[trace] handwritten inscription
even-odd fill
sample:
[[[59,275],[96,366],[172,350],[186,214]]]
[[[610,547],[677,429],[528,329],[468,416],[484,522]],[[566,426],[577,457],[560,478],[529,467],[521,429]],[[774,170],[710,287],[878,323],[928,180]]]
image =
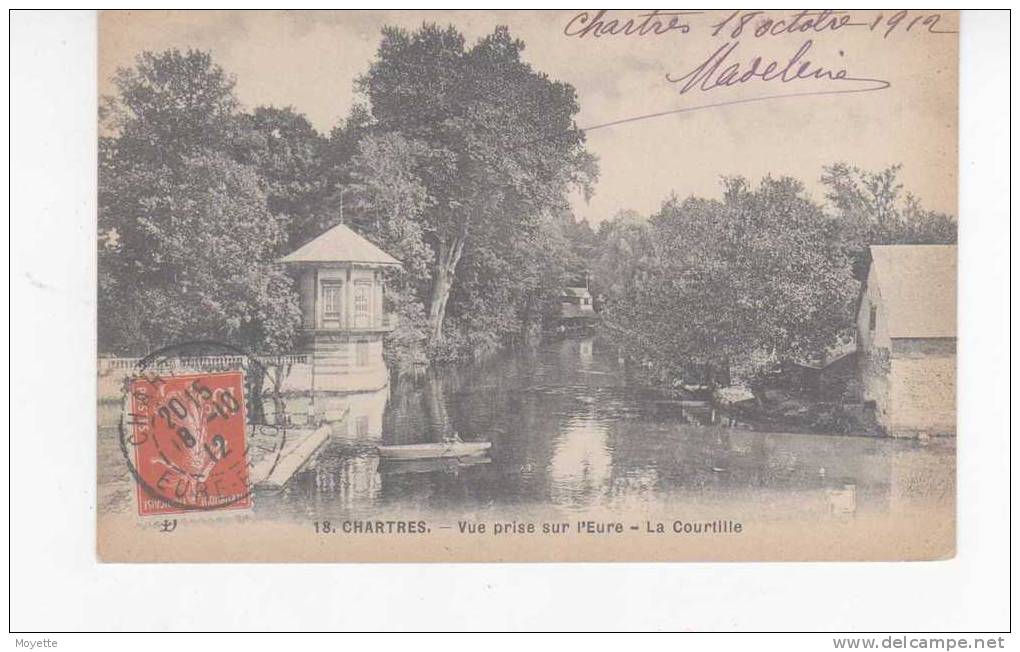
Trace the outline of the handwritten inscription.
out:
[[[854,92],[883,90],[891,85],[888,80],[860,74],[851,74],[843,64],[821,63],[808,58],[817,39],[845,30],[862,31],[886,39],[902,34],[956,34],[944,26],[941,14],[901,10],[889,13],[859,14],[853,12],[829,10],[805,10],[779,14],[758,10],[735,10],[712,22],[706,18],[700,28],[713,37],[726,40],[684,71],[667,73],[665,77],[682,94],[697,91],[703,92],[755,82],[849,82],[850,90],[833,89],[827,92]],[[669,12],[654,10],[634,15],[599,10],[578,12],[569,19],[563,29],[564,36],[580,39],[598,39],[606,37],[664,37],[686,35],[699,28],[692,20],[703,12]],[[747,50],[746,41],[791,36],[805,37],[786,59],[770,59]],[[846,57],[844,50],[839,50],[839,57]]]
[[[822,10],[818,11],[804,10],[779,18],[770,17],[765,11],[737,11],[730,13],[727,17],[711,26],[711,35],[736,39],[748,34],[757,38],[794,34],[835,32],[847,28],[861,28],[888,38],[896,33],[923,32],[934,34],[952,34],[957,32],[940,28],[941,13],[920,13],[902,10],[887,14],[881,12],[868,19],[856,18],[847,11]]]
[[[685,20],[687,16],[696,15],[702,12],[666,12],[654,10],[627,19],[607,18],[608,10],[599,10],[592,13],[580,12],[571,19],[564,29],[564,34],[571,37],[583,38],[587,37],[596,38],[607,36],[660,36],[674,32],[683,34],[690,31],[690,24]]]
[[[727,36],[733,39],[739,38],[745,34],[745,30],[751,32],[755,37],[774,36],[786,34],[834,32],[851,25],[861,25],[865,23],[853,22],[849,13],[830,10],[813,11],[803,10],[788,17],[775,19],[769,17],[762,11],[746,11],[736,10],[725,18],[712,26],[712,36]]]
[[[774,60],[767,62],[760,56],[754,56],[745,64],[733,62],[731,57],[740,45],[740,41],[731,41],[721,46],[704,61],[685,74],[678,75],[666,74],[666,80],[677,85],[680,95],[693,90],[708,91],[722,87],[729,87],[754,81],[788,83],[797,80],[828,80],[846,82],[862,82],[871,84],[866,90],[882,90],[890,85],[887,80],[850,76],[845,68],[834,69],[812,63],[806,57],[814,42],[809,39],[784,63]]]

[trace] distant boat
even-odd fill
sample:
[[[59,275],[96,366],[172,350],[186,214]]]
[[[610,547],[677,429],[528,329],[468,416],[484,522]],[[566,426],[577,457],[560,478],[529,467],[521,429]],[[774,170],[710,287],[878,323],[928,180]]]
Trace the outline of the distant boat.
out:
[[[491,442],[440,442],[436,443],[429,443],[398,445],[378,446],[379,455],[383,458],[396,459],[421,459],[466,457],[483,454],[491,447]]]

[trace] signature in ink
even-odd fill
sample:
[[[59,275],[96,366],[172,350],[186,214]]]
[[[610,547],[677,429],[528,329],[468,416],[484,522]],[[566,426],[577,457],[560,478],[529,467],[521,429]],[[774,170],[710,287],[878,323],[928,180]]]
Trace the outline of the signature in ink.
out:
[[[749,97],[728,99],[664,110],[582,127],[585,133],[640,121],[710,109],[785,99],[879,91],[891,87],[891,82],[883,79],[851,76],[845,68],[835,69],[812,63],[806,56],[814,43],[807,39],[785,64],[774,60],[767,63],[759,56],[754,57],[744,65],[730,62],[730,57],[739,46],[739,41],[731,41],[720,47],[705,60],[684,75],[667,74],[666,80],[677,85],[679,95],[694,91],[705,91],[736,86],[758,81],[768,83],[773,90]],[[805,85],[791,84],[797,80],[821,82],[848,82],[845,87],[809,83]]]
[[[785,63],[777,60],[767,61],[760,56],[753,57],[745,64],[733,61],[740,42],[736,40],[727,42],[714,51],[710,56],[687,73],[678,75],[666,74],[666,80],[677,85],[678,93],[683,94],[693,90],[710,91],[719,88],[731,87],[752,82],[765,82],[788,83],[799,80],[857,82],[859,91],[875,91],[887,88],[891,85],[889,81],[873,78],[851,76],[845,68],[834,69],[813,62],[806,58],[814,42],[808,38]]]

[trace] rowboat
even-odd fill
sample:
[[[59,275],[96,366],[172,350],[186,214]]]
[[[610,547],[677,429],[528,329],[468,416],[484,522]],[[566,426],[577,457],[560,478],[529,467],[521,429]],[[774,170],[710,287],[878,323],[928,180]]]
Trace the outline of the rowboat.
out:
[[[381,458],[400,459],[418,459],[467,457],[485,453],[491,446],[491,442],[438,442],[436,443],[428,443],[379,446],[378,451]]]

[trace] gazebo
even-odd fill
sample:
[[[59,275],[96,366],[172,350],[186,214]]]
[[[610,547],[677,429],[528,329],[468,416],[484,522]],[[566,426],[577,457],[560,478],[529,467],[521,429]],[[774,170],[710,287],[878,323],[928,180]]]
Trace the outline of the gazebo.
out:
[[[388,267],[399,267],[401,263],[344,224],[338,224],[280,260],[295,276],[299,285],[302,326],[299,342],[300,352],[310,354],[312,392],[359,392],[379,390],[388,384],[388,374],[383,358],[383,336],[392,329],[391,317],[383,312],[383,271]]]

